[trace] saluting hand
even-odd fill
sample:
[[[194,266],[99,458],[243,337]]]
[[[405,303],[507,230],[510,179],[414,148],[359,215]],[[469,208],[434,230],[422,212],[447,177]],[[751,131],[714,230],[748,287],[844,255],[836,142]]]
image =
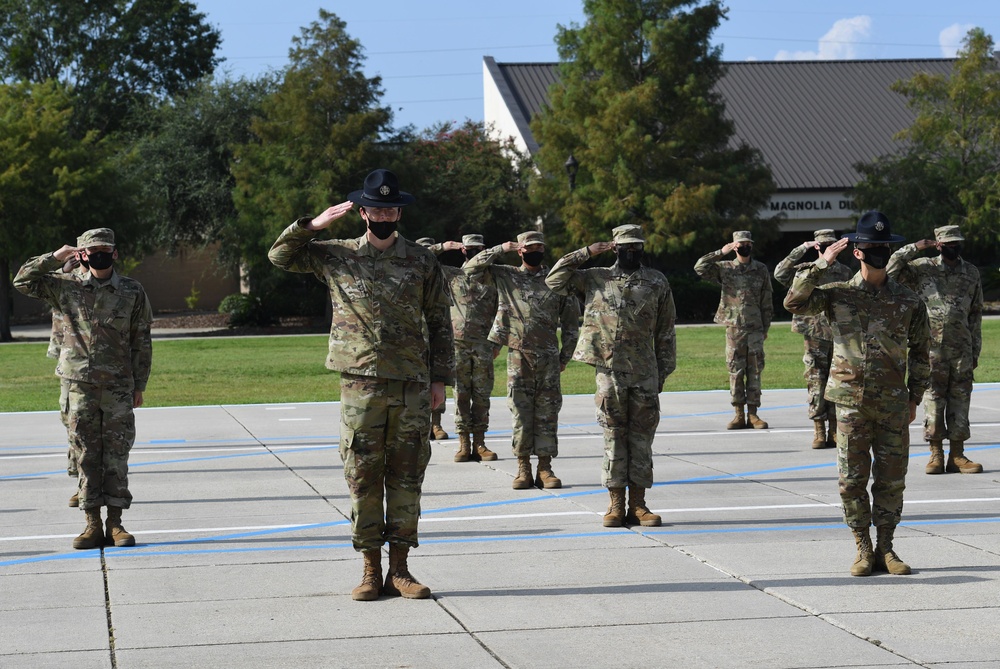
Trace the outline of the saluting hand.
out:
[[[847,238],[841,238],[832,244],[823,252],[822,257],[829,263],[833,263],[839,254],[841,252],[846,248],[849,242]]]
[[[735,242],[730,242],[723,246],[721,250],[722,254],[726,255],[734,251],[739,244]]]
[[[923,239],[915,242],[915,246],[917,250],[924,250],[928,248],[935,247],[940,247],[936,241],[929,239]]]
[[[53,253],[54,258],[62,262],[66,262],[66,260],[72,257],[78,257],[81,250],[80,248],[68,245],[64,245]]]
[[[442,248],[444,251],[459,250],[464,249],[464,245],[460,242],[456,241],[446,241],[442,243]]]
[[[313,219],[307,227],[312,230],[319,230],[327,228],[332,222],[344,216],[353,209],[354,203],[349,201],[330,207]]]
[[[608,241],[601,242],[597,242],[592,244],[587,247],[590,256],[593,257],[610,250],[614,249],[614,242]]]
[[[510,241],[502,243],[502,250],[505,252],[510,252],[519,250],[524,247],[522,244],[516,241]]]

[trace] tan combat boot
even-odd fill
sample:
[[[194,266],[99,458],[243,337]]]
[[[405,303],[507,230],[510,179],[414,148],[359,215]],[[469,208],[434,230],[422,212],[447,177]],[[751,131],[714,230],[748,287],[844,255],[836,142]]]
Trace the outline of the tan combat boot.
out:
[[[75,492],[70,498],[68,503],[69,507],[73,507],[75,508],[79,506],[79,493]]]
[[[532,473],[531,470],[530,456],[520,456],[518,459],[518,472],[512,483],[512,488],[518,490],[529,489],[533,487]]]
[[[982,465],[974,462],[968,459],[964,456],[964,441],[951,440],[948,458],[946,466],[946,471],[952,473],[972,474],[979,473],[983,471]]]
[[[459,433],[459,448],[454,457],[454,462],[467,462],[470,460],[472,452],[471,446],[470,435],[467,433]]]
[[[372,549],[362,553],[364,560],[364,573],[360,584],[351,591],[351,598],[356,601],[376,601],[381,593],[382,583],[381,549]]]
[[[87,524],[85,530],[77,537],[73,540],[72,544],[75,549],[87,549],[96,548],[102,546],[104,542],[104,536],[101,523],[100,507],[96,507],[85,510]]]
[[[555,476],[551,466],[551,456],[539,456],[534,485],[540,489],[552,489],[561,488],[561,480]]]
[[[629,491],[629,497],[627,511],[624,522],[629,525],[639,525],[647,527],[656,527],[661,525],[661,516],[652,513],[645,503],[645,489],[631,484],[628,489]]]
[[[494,461],[498,459],[497,455],[485,445],[485,432],[480,431],[473,433],[473,442],[472,447],[478,455],[481,461]]]
[[[610,499],[608,511],[603,517],[603,527],[622,527],[625,517],[625,488],[608,488]]]
[[[746,420],[744,413],[744,405],[740,404],[734,405],[735,417],[727,424],[726,429],[729,430],[743,429],[747,427]]]
[[[943,442],[939,440],[933,440],[929,442],[930,454],[930,458],[925,468],[925,474],[932,475],[943,474],[945,471],[944,461]]]
[[[835,410],[831,410],[828,415],[827,447],[830,448],[837,448],[837,423]]]
[[[407,566],[408,547],[396,544],[389,544],[389,568],[382,592],[388,596],[401,596],[408,599],[425,599],[430,597],[430,589],[426,586],[419,583],[410,573]]]
[[[108,505],[107,510],[106,531],[105,535],[106,545],[119,547],[134,546],[135,542],[134,536],[127,532],[122,525],[121,519],[123,508]]]
[[[852,528],[856,542],[858,552],[855,560],[851,567],[850,572],[852,576],[867,576],[871,575],[875,559],[869,531],[868,528],[860,529]]]
[[[827,447],[825,424],[824,420],[814,420],[814,438],[812,444],[812,449],[822,449]]]
[[[432,436],[434,440],[445,440],[449,439],[449,435],[447,433],[442,427],[441,425],[432,425]]]
[[[753,405],[748,405],[747,425],[755,429],[768,429],[768,423],[764,421],[757,416],[757,411],[758,407]]]
[[[877,542],[874,553],[874,569],[896,575],[911,575],[911,568],[897,556],[893,550],[892,544],[895,528],[888,526],[877,527]]]

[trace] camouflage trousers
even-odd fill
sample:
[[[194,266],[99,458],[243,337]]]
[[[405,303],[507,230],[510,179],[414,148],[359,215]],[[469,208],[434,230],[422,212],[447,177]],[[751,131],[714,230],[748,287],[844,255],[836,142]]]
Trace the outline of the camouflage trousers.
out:
[[[131,386],[104,386],[75,381],[66,381],[66,394],[63,406],[66,418],[70,449],[75,456],[79,479],[79,507],[84,510],[103,506],[130,507],[132,499],[128,486],[128,456],[135,439],[135,425],[133,409],[133,390]]]
[[[351,498],[352,543],[356,550],[365,551],[379,548],[386,542],[412,547],[418,546],[417,531],[422,483],[431,452],[429,441],[430,417],[430,389],[428,383],[394,380],[341,373],[341,420],[340,453]]]
[[[900,408],[897,402],[887,403],[881,400],[866,398],[863,407],[837,406],[837,430],[839,489],[844,509],[845,522],[850,528],[861,529],[872,525],[894,527],[900,522],[909,454],[909,409],[905,406]],[[870,475],[873,480],[871,487],[871,502],[867,489]]]
[[[491,342],[469,342],[462,340],[455,340],[456,381],[455,390],[455,423],[457,431],[464,433],[484,432],[488,430],[489,422],[490,398],[494,383],[493,346]]]
[[[431,425],[434,426],[434,425],[441,426],[441,420],[445,411],[446,402],[441,404],[439,408],[432,411],[431,414]]]
[[[764,367],[764,333],[759,330],[749,330],[733,327],[726,327],[726,342],[727,364],[730,377],[731,401],[733,405],[749,404],[755,406],[761,406],[761,373]]]
[[[659,389],[656,374],[644,375],[614,371],[598,367],[596,371],[596,391],[595,398],[597,421],[604,428],[605,454],[603,464],[602,485],[609,488],[624,488],[627,484],[649,489],[653,484],[652,444],[660,418],[659,401]]]
[[[66,410],[68,406],[68,381],[60,378],[60,396],[59,400],[60,414],[60,418],[65,428],[69,430],[69,424],[68,415]],[[71,477],[78,478],[78,470],[77,466],[78,456],[71,441],[68,446],[67,457],[67,474]]]
[[[926,441],[941,441],[945,439],[952,441],[967,441],[971,435],[969,420],[969,411],[974,378],[972,370],[964,371],[955,361],[942,359],[932,352],[930,359],[930,384],[924,396],[924,431],[923,436]],[[961,367],[968,367],[967,363]]]
[[[803,362],[805,366],[804,377],[807,381],[808,400],[808,412],[810,420],[828,420],[835,421],[835,406],[825,400],[824,393],[829,377],[833,345],[832,341],[805,336]]]
[[[558,354],[537,354],[508,349],[508,406],[512,414],[512,448],[514,456],[519,457],[532,455],[557,457],[558,453],[557,438],[557,422],[562,403],[560,379],[560,363]]]

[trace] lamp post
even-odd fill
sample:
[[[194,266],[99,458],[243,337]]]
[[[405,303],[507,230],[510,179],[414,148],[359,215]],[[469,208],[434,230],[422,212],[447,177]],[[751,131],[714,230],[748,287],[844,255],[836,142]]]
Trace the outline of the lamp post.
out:
[[[569,180],[569,187],[571,191],[575,189],[575,179],[578,171],[579,163],[571,153],[564,164]]]

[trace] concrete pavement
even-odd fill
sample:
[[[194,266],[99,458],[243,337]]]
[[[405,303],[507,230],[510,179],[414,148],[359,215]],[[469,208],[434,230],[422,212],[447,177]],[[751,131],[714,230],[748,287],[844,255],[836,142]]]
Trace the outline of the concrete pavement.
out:
[[[75,486],[65,474],[64,431],[55,412],[0,415],[0,666],[24,667],[614,667],[941,667],[970,669],[1000,666],[1000,460],[1000,384],[979,384],[972,400],[973,437],[966,451],[987,468],[985,474],[927,476],[919,426],[914,424],[911,466],[896,550],[914,569],[912,576],[849,577],[855,547],[839,511],[834,450],[812,450],[804,390],[765,391],[762,413],[771,430],[726,431],[728,392],[661,394],[662,419],[654,446],[656,483],[646,500],[666,521],[662,528],[602,528],[607,496],[600,484],[602,440],[590,396],[567,396],[560,418],[560,457],[553,462],[564,489],[512,491],[516,462],[509,450],[510,416],[502,398],[495,398],[489,443],[502,457],[497,463],[452,463],[455,440],[435,444],[426,478],[420,547],[411,552],[410,570],[435,593],[429,601],[352,602],[349,593],[361,576],[361,559],[350,546],[349,502],[337,452],[338,404],[331,403],[138,410],[138,439],[131,458],[132,507],[124,524],[137,538],[137,547],[74,552],[69,543],[83,527],[83,513],[65,505]]]

